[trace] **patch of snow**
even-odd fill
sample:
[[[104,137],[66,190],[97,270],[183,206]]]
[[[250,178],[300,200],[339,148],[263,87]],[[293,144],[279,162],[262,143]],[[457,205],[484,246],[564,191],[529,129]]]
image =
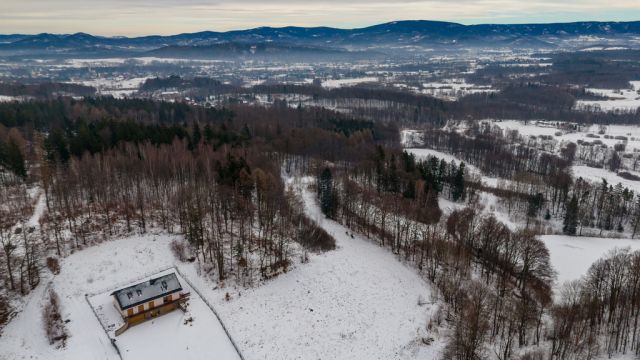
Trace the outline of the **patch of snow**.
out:
[[[19,99],[19,98],[12,96],[0,95],[0,102],[7,102],[18,101]]]
[[[361,83],[372,82],[377,82],[379,78],[375,77],[362,77],[358,78],[350,78],[336,79],[322,80],[322,86],[326,88],[337,88],[341,87],[354,86]]]
[[[567,281],[576,280],[587,273],[587,271],[592,264],[599,259],[615,248],[622,248],[629,247],[635,250],[640,250],[640,240],[590,237],[569,236],[561,235],[543,235],[538,237],[545,243],[550,252],[550,256],[551,264],[557,272],[557,284],[561,285]]]
[[[215,353],[220,359],[240,359],[219,321],[203,300],[180,275],[176,274],[182,286],[184,292],[190,292],[190,297],[188,303],[188,313],[184,313],[179,309],[129,328],[119,336],[115,337],[115,331],[123,322],[110,294],[115,288],[89,298],[89,301],[96,311],[101,321],[108,330],[111,338],[115,340],[124,360],[133,359],[200,359],[206,354]],[[152,276],[162,276],[175,271],[173,268]],[[124,286],[117,286],[120,288],[153,278],[146,277]]]
[[[624,187],[628,188],[636,193],[640,193],[640,181],[629,180],[619,176],[615,173],[603,168],[595,168],[582,165],[575,165],[571,167],[575,179],[581,177],[586,180],[596,183],[601,183],[604,178],[610,186],[614,186],[620,183]]]
[[[612,100],[581,100],[577,101],[576,106],[577,109],[583,109],[587,107],[594,107],[603,111],[623,110],[624,111],[634,111],[640,108],[640,81],[632,81],[630,82],[632,89],[624,89],[616,90],[591,88],[586,90],[594,94],[608,97]]]

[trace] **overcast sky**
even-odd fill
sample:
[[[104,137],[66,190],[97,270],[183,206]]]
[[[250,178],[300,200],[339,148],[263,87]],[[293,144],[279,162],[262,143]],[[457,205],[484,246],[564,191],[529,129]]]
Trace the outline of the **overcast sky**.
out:
[[[218,31],[249,28],[261,26],[329,26],[345,28],[361,27],[388,21],[411,19],[442,20],[468,24],[495,23],[563,22],[588,20],[613,21],[627,21],[640,20],[640,0],[429,0],[425,1],[405,0],[217,0],[210,1],[199,0],[0,0],[0,33],[38,33],[42,32],[63,33],[86,32],[101,35],[122,35],[169,34],[207,30]]]

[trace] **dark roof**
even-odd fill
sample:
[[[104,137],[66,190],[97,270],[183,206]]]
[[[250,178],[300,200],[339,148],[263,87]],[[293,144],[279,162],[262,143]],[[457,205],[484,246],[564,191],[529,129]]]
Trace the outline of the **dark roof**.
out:
[[[124,310],[164,296],[182,290],[181,285],[175,273],[171,273],[157,278],[152,279],[115,291],[110,295],[114,295],[121,309]]]

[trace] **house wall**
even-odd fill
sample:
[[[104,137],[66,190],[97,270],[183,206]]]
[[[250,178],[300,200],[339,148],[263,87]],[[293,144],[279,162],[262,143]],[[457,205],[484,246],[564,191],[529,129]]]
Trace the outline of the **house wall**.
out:
[[[114,296],[114,302],[116,307],[120,312],[124,319],[125,318],[130,317],[149,310],[151,309],[151,301],[135,306],[135,307],[124,310],[121,309],[117,301]],[[180,292],[178,291],[165,296],[168,297],[167,302],[171,302],[180,299]],[[153,299],[153,308],[157,308],[162,306],[165,304],[164,297]]]

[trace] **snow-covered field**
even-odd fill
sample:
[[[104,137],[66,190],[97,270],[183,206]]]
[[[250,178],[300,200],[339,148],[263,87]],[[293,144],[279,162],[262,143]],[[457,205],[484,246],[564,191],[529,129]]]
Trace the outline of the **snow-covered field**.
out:
[[[601,183],[603,179],[607,181],[608,184],[614,186],[619,183],[624,187],[628,188],[636,193],[640,193],[640,181],[629,180],[619,176],[615,173],[605,169],[599,168],[595,168],[582,165],[575,165],[571,167],[575,179],[581,177],[586,180],[595,183]]]
[[[546,245],[550,252],[551,260],[552,265],[557,272],[557,285],[561,285],[567,281],[576,280],[587,273],[587,271],[592,264],[599,259],[615,248],[622,248],[629,247],[635,250],[640,250],[640,240],[630,239],[621,239],[556,235],[545,235],[539,237]]]
[[[413,269],[404,265],[385,249],[358,235],[348,236],[346,228],[321,216],[312,191],[304,190],[303,195],[305,211],[336,239],[337,249],[320,255],[312,256],[309,262],[257,288],[233,295],[234,299],[219,310],[231,328],[231,332],[248,359],[435,359],[441,343],[437,341],[431,346],[422,345],[421,337],[436,335],[426,333],[426,324],[436,306],[430,304],[418,306],[419,298],[430,299],[431,288]]]
[[[499,127],[504,131],[508,131],[517,130],[520,135],[527,136],[551,136],[560,143],[567,142],[576,142],[580,140],[591,142],[598,140],[604,144],[611,147],[618,143],[625,142],[627,145],[627,151],[632,151],[634,148],[640,150],[640,126],[634,125],[608,125],[604,127],[604,133],[600,134],[600,126],[594,125],[581,128],[580,131],[566,131],[551,125],[556,123],[555,121],[548,121],[540,123],[536,121],[529,121],[526,125],[523,121],[513,120],[504,120],[500,121],[490,120],[491,125]],[[616,136],[623,136],[628,137],[626,141],[615,139]],[[596,137],[587,137],[590,136],[598,136]],[[557,137],[556,133],[560,133]],[[605,135],[609,137],[605,139]],[[562,124],[562,122],[557,123]]]
[[[148,273],[150,270],[164,268],[172,264],[172,256],[168,248],[171,237],[148,235],[131,237],[105,243],[76,252],[63,260],[60,274],[56,275],[49,286],[43,284],[30,294],[23,311],[7,325],[0,340],[1,355],[8,359],[118,359],[117,354],[85,299],[85,294],[111,288],[115,285],[127,283],[132,279]],[[68,320],[66,327],[70,336],[65,349],[57,350],[49,345],[44,332],[42,320],[42,307],[49,287],[57,291],[61,301],[61,312],[63,319]],[[158,320],[170,319],[165,317]]]
[[[0,102],[9,102],[14,101],[19,99],[17,98],[12,96],[0,95]]]
[[[358,78],[352,78],[334,79],[322,80],[322,86],[326,88],[336,88],[348,86],[353,86],[361,83],[374,82],[378,81],[378,77],[362,77]]]
[[[612,100],[578,100],[575,107],[579,109],[587,107],[596,107],[603,111],[622,110],[637,110],[640,106],[640,81],[630,81],[631,89],[612,90],[608,89],[587,89],[587,91],[597,95],[608,96]]]
[[[187,313],[177,310],[154,319],[132,327],[119,336],[115,337],[115,331],[123,323],[119,313],[115,308],[111,294],[114,288],[96,295],[89,297],[89,301],[98,315],[104,327],[108,329],[109,335],[116,343],[124,360],[133,359],[201,359],[203,355],[215,353],[220,359],[240,359],[236,351],[218,320],[202,299],[178,273],[177,276],[184,291],[191,293]],[[161,276],[176,271],[171,269],[153,275],[153,277]],[[125,287],[152,278],[147,277],[117,288]],[[143,344],[153,344],[150,346],[140,346]]]
[[[246,359],[435,359],[444,344],[439,334],[426,331],[428,322],[438,306],[430,301],[432,293],[431,286],[419,276],[414,268],[406,266],[387,250],[358,235],[351,237],[343,226],[322,217],[313,192],[305,189],[302,193],[306,212],[336,238],[337,249],[323,254],[310,254],[308,263],[297,265],[288,272],[251,289],[229,287],[223,288],[199,275],[194,264],[177,264],[178,268],[200,291],[205,299],[214,306]],[[81,250],[62,260],[60,274],[52,278],[50,286],[59,294],[61,313],[70,336],[64,349],[56,350],[48,344],[43,328],[42,308],[48,286],[42,284],[28,296],[23,310],[5,328],[0,341],[0,359],[118,359],[117,354],[85,299],[85,294],[103,294],[90,300],[103,315],[110,310],[104,295],[113,289],[172,266],[175,262],[168,245],[176,236],[150,234],[119,239]],[[190,311],[194,319],[193,327],[184,324],[182,312],[176,311],[130,329],[115,341],[123,350],[123,359],[146,358],[153,354],[155,359],[174,359],[179,351],[180,357],[201,358],[212,356],[222,359],[228,345],[221,336],[219,326],[200,300],[193,298]],[[436,338],[430,347],[421,342],[426,337]],[[299,189],[307,183],[296,183]],[[227,292],[231,300],[224,300]]]
[[[161,63],[221,63],[226,61],[218,60],[196,59],[159,58],[157,57],[134,57],[130,58],[115,58],[93,59],[71,59],[65,60],[65,64],[70,67],[81,67],[92,66],[92,67],[121,65],[130,62],[143,65],[148,65],[156,62]]]
[[[482,172],[476,167],[450,154],[443,152],[431,149],[421,148],[407,148],[403,150],[415,155],[417,160],[425,159],[429,156],[433,156],[444,160],[449,163],[452,161],[458,165],[462,162],[466,163],[465,164],[465,173],[468,175],[473,175],[480,176],[481,181],[488,186],[497,187],[499,179],[495,177],[490,177],[482,174]],[[509,181],[503,179],[505,183]]]
[[[442,160],[444,160],[448,163],[453,162],[458,165],[464,161],[450,154],[443,152],[431,149],[423,148],[407,148],[403,150],[415,155],[416,159],[421,160],[425,159],[429,157],[436,157]],[[473,166],[465,163],[465,169],[472,171],[477,171],[477,169]]]
[[[140,87],[149,77],[139,77],[133,78],[117,77],[115,78],[101,78],[90,80],[78,81],[77,83],[88,86],[91,86],[97,89],[99,94],[106,95],[111,95],[117,98],[120,98],[131,95],[136,92],[137,92]]]
[[[489,86],[470,84],[463,79],[452,79],[452,80],[440,82],[431,82],[422,84],[423,89],[421,91],[422,94],[428,95],[445,100],[455,100],[463,96],[478,93],[486,93],[497,92],[497,90],[493,89]]]

